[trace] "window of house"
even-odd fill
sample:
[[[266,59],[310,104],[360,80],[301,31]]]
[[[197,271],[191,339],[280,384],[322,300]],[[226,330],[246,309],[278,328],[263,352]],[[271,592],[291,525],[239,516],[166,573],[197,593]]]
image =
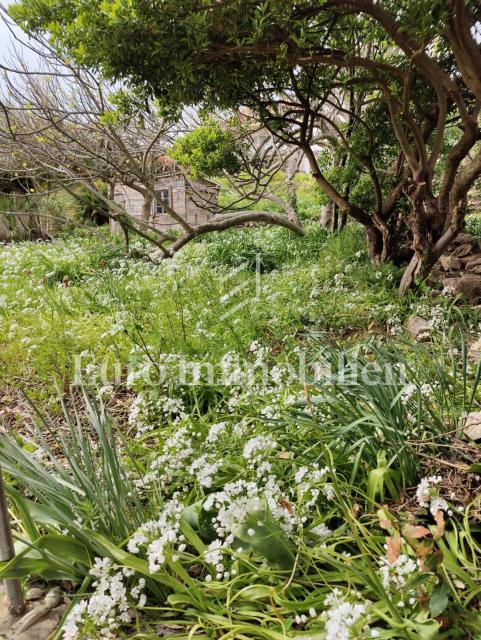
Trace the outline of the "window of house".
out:
[[[170,207],[170,193],[168,189],[155,190],[156,200],[154,206],[154,210],[155,214],[161,214],[166,212],[166,207]]]

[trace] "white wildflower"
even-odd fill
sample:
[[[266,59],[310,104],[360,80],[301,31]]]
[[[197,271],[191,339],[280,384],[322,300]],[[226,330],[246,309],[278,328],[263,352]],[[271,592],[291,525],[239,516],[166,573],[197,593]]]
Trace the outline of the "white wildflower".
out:
[[[447,511],[449,510],[449,506],[445,499],[442,498],[439,494],[439,486],[442,482],[442,476],[431,476],[429,477],[424,477],[419,484],[416,491],[416,496],[419,506],[425,508],[429,508],[430,512],[434,515],[440,510]]]
[[[418,571],[418,567],[415,561],[405,554],[401,554],[394,562],[389,562],[388,558],[382,558],[381,561],[380,572],[383,585],[386,590],[392,588],[396,591],[404,588],[409,578],[411,578],[414,573]]]
[[[166,561],[166,553],[175,549],[175,545],[182,544],[186,541],[180,532],[180,518],[185,506],[174,496],[166,505],[156,521],[150,521],[141,526],[134,534],[129,541],[127,547],[130,552],[136,554],[140,553],[140,548],[146,547],[146,553],[149,564],[149,571],[153,573],[157,572]]]
[[[329,607],[326,613],[326,622],[325,629],[326,633],[325,640],[348,640],[353,637],[352,632],[353,627],[362,619],[366,612],[366,605],[361,602],[351,603],[345,599],[339,589],[335,589],[326,597],[325,604]]]

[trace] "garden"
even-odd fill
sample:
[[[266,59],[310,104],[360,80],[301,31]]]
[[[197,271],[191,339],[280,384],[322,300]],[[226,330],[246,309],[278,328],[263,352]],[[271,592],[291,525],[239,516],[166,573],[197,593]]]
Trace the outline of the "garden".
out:
[[[1,27],[13,48],[8,59],[0,46],[0,583],[0,640],[198,639],[227,640],[479,640],[481,636],[481,82],[481,11],[472,0],[414,0],[255,1],[23,0],[0,9]]]

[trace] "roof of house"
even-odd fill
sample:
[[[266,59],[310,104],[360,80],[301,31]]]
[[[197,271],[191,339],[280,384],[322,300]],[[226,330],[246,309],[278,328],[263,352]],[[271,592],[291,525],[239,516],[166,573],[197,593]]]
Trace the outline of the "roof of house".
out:
[[[189,181],[188,175],[178,164],[175,160],[166,155],[160,155],[158,158],[159,167],[161,172],[159,178],[175,175],[181,175]],[[205,183],[206,185],[220,189],[219,185],[212,181],[207,178],[203,178],[195,181],[198,183]]]

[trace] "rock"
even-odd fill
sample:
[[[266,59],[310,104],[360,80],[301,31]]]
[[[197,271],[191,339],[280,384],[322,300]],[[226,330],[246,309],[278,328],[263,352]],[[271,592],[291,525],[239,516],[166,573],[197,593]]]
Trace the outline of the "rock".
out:
[[[471,440],[481,440],[481,412],[470,412],[466,417],[464,428],[464,434],[468,436]]]
[[[457,258],[464,257],[472,253],[472,245],[468,243],[465,243],[460,245],[456,247],[452,253],[452,256]]]
[[[457,279],[454,288],[455,295],[461,295],[471,304],[475,304],[481,301],[481,275],[470,274],[469,275],[465,275]]]
[[[481,274],[481,262],[480,264],[473,266],[468,269],[469,273],[477,274]]]
[[[481,265],[481,254],[477,253],[476,253],[469,256],[467,256],[461,261],[465,263],[464,264],[466,269],[471,269],[472,267],[479,266]]]
[[[439,259],[439,261],[444,271],[458,271],[461,269],[462,265],[461,261],[457,257],[444,255]]]
[[[62,597],[60,589],[56,588],[51,590],[43,601],[27,602],[25,614],[20,617],[10,615],[6,603],[5,595],[2,587],[2,583],[0,579],[0,640],[48,640],[53,634],[66,610],[66,605],[61,603]],[[45,588],[31,587],[29,591],[35,589],[45,592]]]
[[[33,639],[43,640],[48,638],[58,622],[65,609],[65,604],[61,608],[62,598],[62,593],[59,587],[55,587],[48,592],[42,602],[36,602],[31,610],[24,614],[21,619],[16,621],[12,628],[14,633],[13,640],[23,640],[27,637]]]
[[[477,241],[475,237],[468,233],[459,233],[458,235],[452,242],[453,245],[457,245],[469,243],[473,244]]]
[[[46,605],[37,605],[23,616],[13,627],[16,634],[21,634],[44,618],[45,616],[50,610]]]
[[[468,351],[468,358],[472,361],[476,361],[480,359],[481,359],[481,339],[480,339],[470,345]]]
[[[52,635],[58,626],[60,620],[66,609],[65,604],[45,613],[30,626],[24,630],[19,630],[16,626],[20,619],[9,616],[7,607],[2,607],[0,603],[0,640],[47,640],[53,637]],[[36,609],[45,609],[44,605],[33,607],[32,611],[36,611]]]
[[[418,316],[412,316],[407,320],[406,327],[412,338],[420,342],[429,340],[431,335],[431,326],[430,322]]]
[[[446,277],[446,273],[436,265],[430,273],[428,279],[428,283],[432,285],[433,284],[437,284],[441,283],[444,278]]]
[[[62,593],[60,587],[55,587],[48,592],[45,597],[45,605],[52,609],[58,606],[62,601]]]
[[[44,597],[45,589],[37,587],[31,587],[26,591],[25,596],[25,600],[28,601],[34,601],[39,600]]]
[[[162,624],[155,626],[156,636],[160,638],[173,636],[178,634],[183,628],[178,626],[172,625],[166,625]]]
[[[456,287],[457,283],[460,278],[460,277],[455,276],[457,277],[454,277],[444,278],[442,282],[443,286],[443,293],[446,294],[451,295],[455,294]]]

